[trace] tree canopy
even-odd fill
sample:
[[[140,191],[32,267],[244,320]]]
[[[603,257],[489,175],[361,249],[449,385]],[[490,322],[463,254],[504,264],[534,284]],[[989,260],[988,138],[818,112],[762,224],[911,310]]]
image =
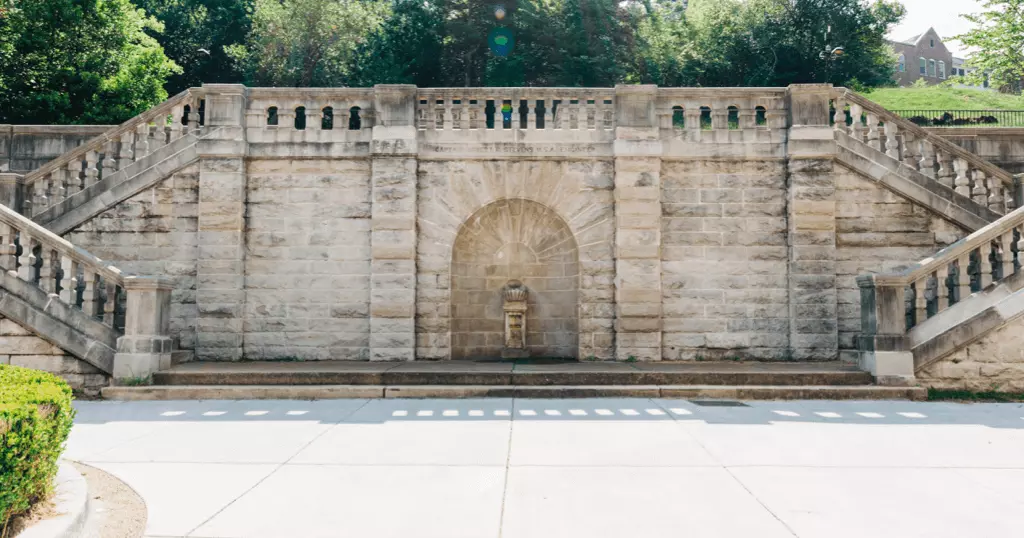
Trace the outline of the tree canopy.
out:
[[[1024,77],[1024,0],[985,0],[982,5],[985,11],[963,16],[976,25],[972,29],[956,38],[965,46],[975,48],[975,52],[970,54],[967,64],[977,69],[965,77],[974,84],[981,84],[987,75],[991,85],[1009,93],[1021,93]]]

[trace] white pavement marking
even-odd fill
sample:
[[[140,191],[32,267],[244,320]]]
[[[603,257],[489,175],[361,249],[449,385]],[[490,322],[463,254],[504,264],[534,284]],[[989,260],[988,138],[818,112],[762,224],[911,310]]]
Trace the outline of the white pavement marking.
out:
[[[857,414],[863,417],[868,418],[884,418],[884,415],[876,412],[858,412]]]
[[[417,411],[416,415],[418,416],[425,417],[433,416],[434,412],[431,410],[419,410],[421,411]]]
[[[692,412],[686,409],[680,408],[671,408],[670,410],[673,414],[680,415],[690,415],[693,413]]]
[[[560,411],[551,409],[546,409],[548,410],[544,410],[545,415],[554,416],[558,416],[562,415]]]
[[[392,413],[392,416],[397,417],[404,417],[408,415],[408,411],[406,410],[397,410]]]
[[[497,416],[510,416],[510,414],[509,410],[500,409],[494,411],[494,415]]]
[[[610,410],[606,409],[596,409],[595,411],[598,415],[607,416],[615,414]]]
[[[909,418],[926,418],[926,415],[916,412],[899,412],[898,414],[904,417]]]
[[[620,413],[625,414],[623,415],[634,416],[639,415],[639,412],[633,409],[620,409]]]
[[[448,417],[455,416],[459,416],[459,414],[458,410],[444,410],[441,415]]]
[[[825,418],[841,418],[841,414],[834,412],[815,412],[815,414]]]
[[[520,410],[520,414],[524,416],[535,416],[536,414],[537,413],[533,410],[529,409],[522,409],[524,410]]]
[[[665,415],[665,412],[659,409],[648,409],[644,410],[650,415],[659,416]]]
[[[263,410],[251,410],[253,411],[248,411],[244,414],[247,416],[260,416],[268,414],[269,411]]]
[[[287,415],[292,416],[298,416],[303,415],[308,413],[308,411],[304,410],[291,410],[286,412]]]
[[[780,416],[793,417],[798,417],[801,415],[800,414],[792,411],[780,410],[773,410],[774,413],[780,415]]]
[[[485,413],[481,410],[471,410],[468,412],[469,416],[473,416],[477,417],[485,415],[483,414]]]
[[[574,416],[585,416],[588,414],[585,410],[579,409],[571,409],[570,408],[569,413]]]
[[[227,412],[223,411],[208,411],[203,413],[203,416],[220,416],[225,414]]]
[[[162,413],[161,412],[161,416],[177,416],[184,415],[186,411],[166,411]]]

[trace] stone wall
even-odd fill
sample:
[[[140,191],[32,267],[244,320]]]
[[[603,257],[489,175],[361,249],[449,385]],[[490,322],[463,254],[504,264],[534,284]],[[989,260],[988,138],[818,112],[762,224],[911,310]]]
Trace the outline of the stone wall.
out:
[[[46,126],[24,125],[0,125],[0,172],[26,173],[36,168],[108,130],[112,126],[98,125],[68,125]]]
[[[937,134],[990,162],[1014,174],[1024,173],[1024,128],[990,127],[967,128],[958,127],[954,128],[927,128],[931,132]]]
[[[244,356],[249,359],[368,360],[370,344],[370,165],[368,160],[254,160],[249,162],[247,180],[245,272],[245,305],[243,331]]]
[[[856,277],[865,273],[894,271],[924,259],[967,235],[966,231],[938,217],[931,211],[889,191],[842,165],[836,165],[836,221],[837,239],[836,282],[838,306],[839,342],[842,358],[855,363],[858,355],[855,338],[861,331],[860,303],[861,299]]]
[[[190,165],[153,187],[145,190],[101,213],[64,236],[67,240],[116,266],[126,273],[165,276],[175,281],[176,289],[172,292],[171,315],[171,331],[179,340],[179,349],[194,350],[196,341],[197,317],[196,295],[198,172],[198,165]]]
[[[0,318],[0,364],[7,364],[51,372],[65,379],[77,394],[93,397],[99,395],[99,389],[107,385],[109,377],[102,371],[88,363],[68,354],[58,347],[36,336],[29,330],[8,319]]]
[[[1024,317],[1018,317],[963,348],[940,360],[925,367],[917,372],[917,378],[924,385],[937,388],[979,391],[993,391],[1020,392],[1024,391]]]
[[[785,163],[781,161],[697,160],[693,161],[666,161],[662,167],[662,266],[663,328],[662,358],[666,360],[783,359],[787,357],[789,324],[787,281],[786,184]]]

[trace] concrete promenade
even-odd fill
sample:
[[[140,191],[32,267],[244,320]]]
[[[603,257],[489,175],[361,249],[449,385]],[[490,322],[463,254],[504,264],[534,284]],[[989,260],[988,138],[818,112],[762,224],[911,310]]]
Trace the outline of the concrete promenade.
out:
[[[1020,535],[1024,520],[1024,408],[1019,404],[966,404],[883,401],[770,401],[724,406],[684,400],[624,399],[541,400],[496,398],[473,400],[417,400],[77,402],[78,416],[65,456],[111,472],[141,493],[148,507],[147,537],[595,538],[726,537],[875,538],[1005,537]]]

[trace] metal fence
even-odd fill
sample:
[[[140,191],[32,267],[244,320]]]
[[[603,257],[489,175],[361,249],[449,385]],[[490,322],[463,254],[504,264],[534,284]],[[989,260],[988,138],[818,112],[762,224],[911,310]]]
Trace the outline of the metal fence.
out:
[[[892,112],[922,127],[1024,127],[1024,110],[892,110]]]

